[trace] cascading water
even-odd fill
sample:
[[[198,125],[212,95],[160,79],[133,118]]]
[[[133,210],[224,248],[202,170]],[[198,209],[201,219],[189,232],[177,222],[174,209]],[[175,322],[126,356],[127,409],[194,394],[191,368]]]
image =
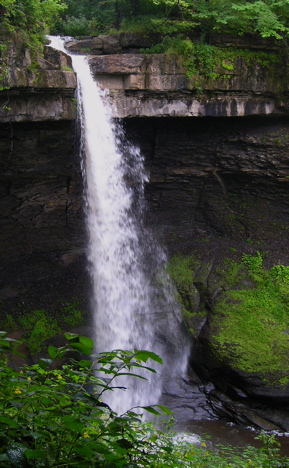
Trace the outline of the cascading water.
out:
[[[86,184],[87,222],[89,237],[89,243],[87,256],[93,285],[93,301],[95,340],[97,351],[109,351],[115,349],[146,349],[160,354],[164,360],[163,374],[168,368],[172,379],[175,371],[179,374],[185,369],[188,351],[180,331],[180,321],[178,309],[169,290],[170,286],[163,269],[165,258],[164,254],[153,240],[151,234],[142,224],[143,189],[146,178],[143,166],[143,159],[138,148],[132,145],[125,139],[121,126],[114,123],[110,117],[110,110],[102,96],[103,92],[98,87],[92,76],[85,56],[73,55],[72,59],[78,82],[78,109],[81,126],[81,151]],[[110,392],[109,403],[114,411],[121,413],[134,406],[156,404],[162,392],[162,378],[160,374],[146,375],[147,382],[136,380],[121,383],[130,388],[124,393]],[[64,51],[64,41],[55,37],[49,37],[52,47]]]

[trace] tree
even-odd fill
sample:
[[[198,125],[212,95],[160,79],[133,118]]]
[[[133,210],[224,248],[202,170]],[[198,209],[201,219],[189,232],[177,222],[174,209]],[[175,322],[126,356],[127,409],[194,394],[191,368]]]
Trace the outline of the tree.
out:
[[[264,37],[274,37],[278,40],[288,36],[289,32],[289,0],[257,0],[253,1],[239,0],[232,1],[228,0],[151,0],[156,4],[166,5],[170,7],[175,6],[185,19],[198,23],[203,30],[214,30],[222,32],[232,32],[237,34],[252,33],[257,33]]]
[[[12,31],[22,29],[29,27],[30,30],[34,32],[48,32],[51,27],[59,15],[66,9],[66,5],[60,0],[24,0],[20,2],[16,0],[0,0],[0,5],[3,13],[1,19],[1,25],[7,28],[8,31]]]

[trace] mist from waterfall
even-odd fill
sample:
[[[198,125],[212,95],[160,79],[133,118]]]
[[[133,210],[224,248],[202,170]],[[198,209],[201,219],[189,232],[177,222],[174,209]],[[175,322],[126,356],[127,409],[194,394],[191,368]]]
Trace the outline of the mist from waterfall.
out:
[[[110,351],[114,349],[147,349],[161,355],[165,364],[156,369],[158,374],[145,374],[147,381],[137,379],[121,380],[120,384],[128,388],[125,392],[119,391],[108,392],[107,402],[115,412],[122,413],[133,406],[157,404],[162,391],[164,375],[169,372],[171,377],[185,371],[188,349],[181,331],[181,320],[178,306],[171,291],[171,285],[165,270],[166,256],[143,223],[144,195],[144,185],[148,178],[144,168],[144,161],[139,149],[126,139],[121,125],[111,118],[111,110],[104,92],[98,87],[91,74],[86,56],[72,55],[73,68],[77,75],[78,85],[78,114],[81,130],[81,141],[80,146],[85,184],[86,216],[89,241],[87,251],[87,256],[93,291],[92,301],[94,336],[97,351]],[[61,38],[49,37],[52,47],[64,51],[64,42]]]

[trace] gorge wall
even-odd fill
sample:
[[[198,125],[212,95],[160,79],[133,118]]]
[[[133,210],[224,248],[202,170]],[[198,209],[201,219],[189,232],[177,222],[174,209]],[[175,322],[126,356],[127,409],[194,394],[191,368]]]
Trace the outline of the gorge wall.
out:
[[[76,140],[76,108],[74,96],[76,85],[76,77],[71,68],[71,60],[67,56],[46,46],[44,57],[40,57],[37,70],[31,69],[32,59],[28,51],[18,46],[11,47],[9,54],[9,73],[6,80],[7,89],[2,90],[0,94],[1,168],[1,239],[0,244],[1,266],[1,284],[0,297],[3,311],[16,314],[35,309],[57,309],[60,303],[78,300],[83,296],[87,280],[84,266],[85,230],[83,219],[82,178]]]
[[[84,49],[96,55],[89,57],[92,71],[100,85],[109,88],[108,99],[112,102],[116,118],[122,117],[127,136],[141,146],[150,179],[146,186],[147,222],[171,254],[178,252],[196,255],[205,265],[201,283],[196,291],[197,307],[205,303],[209,314],[213,298],[220,292],[211,277],[225,258],[246,253],[266,252],[265,265],[287,264],[289,256],[289,209],[288,194],[289,172],[289,135],[287,63],[278,56],[275,44],[262,41],[251,43],[251,50],[264,49],[272,59],[261,62],[253,55],[236,54],[234,63],[221,63],[216,80],[201,75],[190,80],[180,59],[164,55],[139,54],[139,48],[146,46],[134,36],[123,36],[119,39],[102,37],[68,44],[71,49]],[[84,223],[84,206],[81,169],[78,155],[76,114],[74,94],[76,81],[69,59],[66,55],[46,47],[44,56],[34,70],[28,51],[10,50],[7,88],[0,92],[0,116],[1,148],[0,171],[1,186],[0,275],[1,279],[0,294],[4,326],[6,314],[15,314],[43,308],[57,314],[58,304],[79,302],[83,311],[87,313],[89,284],[85,258],[86,234]],[[260,394],[257,384],[248,388],[241,379],[238,383],[240,389],[252,397]],[[276,417],[267,426],[289,428],[289,417]],[[241,422],[255,422],[257,417],[255,413],[242,417]],[[238,38],[240,51],[249,46]],[[284,399],[279,390],[277,404],[284,404]],[[258,423],[266,427],[264,413]],[[232,38],[227,38],[227,44],[232,46]]]

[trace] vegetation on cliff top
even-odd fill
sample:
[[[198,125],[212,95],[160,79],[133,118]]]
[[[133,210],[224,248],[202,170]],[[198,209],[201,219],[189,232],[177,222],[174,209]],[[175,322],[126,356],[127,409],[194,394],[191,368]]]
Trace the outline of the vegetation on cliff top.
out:
[[[14,35],[19,35],[21,40],[27,45],[33,47],[34,45],[43,43],[45,36],[54,25],[57,19],[67,7],[65,3],[60,0],[25,0],[21,1],[15,0],[0,0],[0,11],[1,15],[0,24],[0,32],[1,36]]]
[[[7,38],[11,37],[18,42],[30,48],[35,67],[37,63],[37,54],[42,48],[47,32],[77,37],[97,35],[104,33],[116,34],[120,32],[138,33],[144,36],[155,34],[155,45],[144,52],[162,53],[163,52],[175,54],[182,57],[189,77],[197,90],[201,90],[205,80],[227,79],[234,70],[237,55],[233,48],[223,48],[211,44],[212,32],[227,33],[239,36],[248,33],[275,40],[280,46],[279,50],[287,49],[287,40],[289,33],[289,0],[257,0],[253,1],[237,0],[233,2],[228,0],[62,0],[0,0],[0,35],[3,39],[0,43],[0,53],[2,57],[2,68],[0,77],[4,88],[7,72]],[[269,50],[268,52],[255,51],[254,64],[258,61],[274,68],[278,60],[281,68],[285,58]],[[243,49],[242,56],[249,67],[253,52]]]
[[[288,0],[257,0],[253,1],[239,0],[232,1],[228,0],[103,0],[65,0],[68,8],[64,18],[64,23],[58,24],[58,29],[61,33],[65,32],[74,33],[78,31],[79,35],[96,34],[107,32],[112,28],[124,30],[143,32],[160,32],[166,34],[191,33],[195,30],[204,34],[214,31],[231,33],[241,35],[245,33],[256,33],[264,37],[273,37],[277,39],[282,39],[288,37],[289,27],[289,5]]]
[[[173,35],[182,34],[186,37],[196,33],[203,40],[207,39],[207,35],[214,31],[242,35],[246,33],[256,33],[265,38],[272,37],[278,40],[287,40],[289,32],[289,0],[257,0],[253,1],[239,0],[180,0],[22,0],[0,0],[1,21],[0,26],[1,33],[20,33],[24,36],[27,43],[41,40],[46,32],[50,32],[77,36],[86,35],[96,35],[114,30],[137,32],[145,34],[156,32],[165,35]]]

